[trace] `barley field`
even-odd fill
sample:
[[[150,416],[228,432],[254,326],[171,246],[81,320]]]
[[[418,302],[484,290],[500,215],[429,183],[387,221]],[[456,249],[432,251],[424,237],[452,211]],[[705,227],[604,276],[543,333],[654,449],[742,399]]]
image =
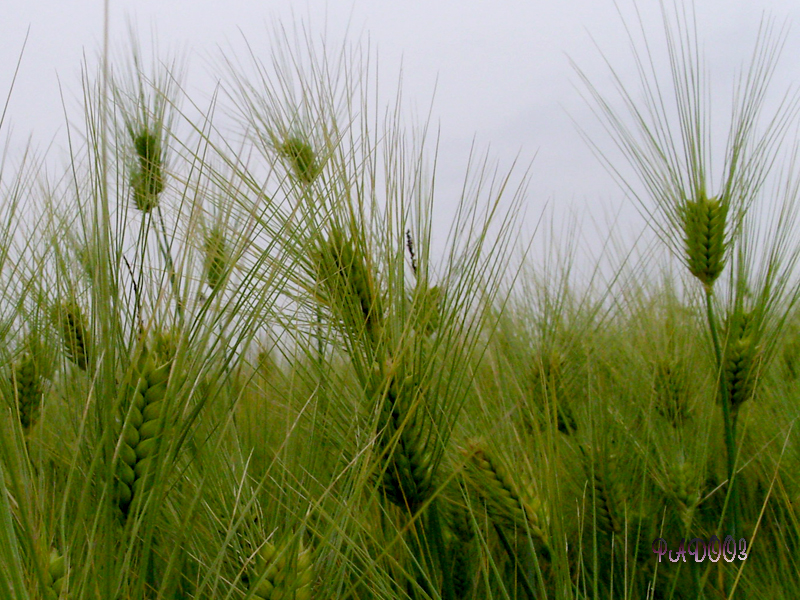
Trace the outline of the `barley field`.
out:
[[[134,42],[128,55],[83,71],[84,122],[69,124],[66,163],[32,152],[0,163],[0,598],[27,600],[597,599],[796,598],[800,588],[800,441],[794,427],[800,414],[800,340],[798,96],[788,93],[776,109],[764,101],[786,31],[768,20],[762,23],[730,100],[727,139],[710,139],[706,74],[693,21],[677,14],[665,19],[667,73],[655,69],[650,47],[636,55],[641,81],[618,81],[618,97],[604,97],[577,64],[582,91],[608,136],[586,139],[648,222],[654,243],[625,249],[586,269],[576,268],[574,237],[547,233],[546,215],[531,240],[520,225],[533,182],[518,164],[504,169],[476,150],[465,169],[461,196],[447,224],[435,216],[436,136],[430,123],[408,123],[400,96],[382,101],[369,50],[356,44],[324,49],[277,27],[272,55],[224,56],[212,103],[199,105],[184,92],[181,61],[161,55],[149,65]],[[606,160],[618,148],[627,164]]]

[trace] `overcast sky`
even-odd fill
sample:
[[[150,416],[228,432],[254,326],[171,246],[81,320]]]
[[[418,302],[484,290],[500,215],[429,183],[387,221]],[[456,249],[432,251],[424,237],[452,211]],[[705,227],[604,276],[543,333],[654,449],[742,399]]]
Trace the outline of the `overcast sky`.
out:
[[[243,36],[259,48],[275,22],[305,21],[312,32],[326,28],[331,39],[340,39],[349,26],[349,39],[369,39],[378,52],[383,80],[394,80],[403,59],[405,99],[425,113],[436,88],[432,117],[442,130],[439,176],[444,188],[457,190],[472,139],[506,165],[518,154],[524,164],[533,159],[529,213],[538,215],[546,201],[590,214],[596,206],[618,204],[622,195],[582,141],[571,118],[612,151],[575,86],[579,80],[569,65],[569,57],[588,70],[600,87],[610,82],[592,38],[631,85],[637,84],[620,15],[612,0],[331,0],[325,1],[259,0],[110,0],[111,38],[118,45],[127,39],[127,20],[134,20],[146,46],[154,31],[162,50],[187,51],[190,89],[209,94],[208,64],[223,50],[241,51]],[[93,65],[102,46],[103,8],[102,0],[6,0],[0,27],[0,93],[8,91],[17,57],[29,26],[30,36],[1,136],[12,133],[12,150],[30,137],[42,149],[65,128],[57,81],[73,99],[80,94],[80,66],[84,54]],[[714,87],[728,92],[736,68],[749,56],[762,12],[792,24],[774,87],[776,95],[797,84],[800,73],[800,3],[795,0],[698,0],[699,29]],[[619,0],[619,12],[633,23],[637,6],[647,29],[660,42],[659,0]]]

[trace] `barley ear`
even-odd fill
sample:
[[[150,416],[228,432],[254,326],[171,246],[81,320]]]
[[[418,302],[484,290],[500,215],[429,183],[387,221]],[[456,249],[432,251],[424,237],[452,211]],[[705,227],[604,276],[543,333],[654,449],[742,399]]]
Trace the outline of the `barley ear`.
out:
[[[473,586],[476,567],[475,552],[475,533],[471,517],[466,507],[457,501],[450,504],[446,520],[449,537],[449,566],[452,577],[454,595],[459,599],[465,599],[470,596]]]
[[[590,462],[590,458],[584,454],[584,467],[591,482],[591,499],[595,523],[598,529],[608,535],[617,535],[621,533],[622,529],[615,510],[615,495],[613,487],[614,456],[610,455],[605,456],[602,460],[595,460],[593,466]]]
[[[253,592],[255,597],[264,600],[311,600],[313,583],[315,578],[313,560],[311,549],[304,548],[301,540],[297,553],[292,552],[288,544],[276,546],[267,541],[259,552],[256,567],[260,574]]]
[[[547,530],[547,517],[541,501],[534,496],[530,499],[523,496],[506,471],[479,441],[471,441],[467,448],[460,450],[467,460],[465,467],[465,477],[468,484],[482,500],[489,516],[494,524],[509,530],[528,531],[538,543],[545,556],[549,556],[550,550],[549,536]]]
[[[29,349],[15,363],[12,368],[12,388],[18,409],[20,422],[27,436],[38,421],[41,407],[43,390],[42,385],[42,376],[37,356]]]
[[[66,563],[65,557],[54,550],[50,552],[47,571],[47,585],[44,591],[45,600],[55,600],[59,598],[66,584],[68,576],[68,569]]]
[[[143,125],[139,130],[131,132],[136,161],[131,177],[131,186],[133,190],[135,207],[143,213],[148,213],[158,205],[158,199],[164,188],[162,145],[159,131],[150,128]]]
[[[371,344],[376,343],[382,329],[383,321],[382,303],[374,275],[370,272],[365,251],[365,243],[355,237],[345,237],[339,227],[333,226],[327,240],[323,242],[316,254],[317,272],[321,290],[325,295],[325,299],[339,319],[345,330],[358,338],[365,332]]]
[[[686,200],[682,208],[682,215],[687,263],[690,271],[707,289],[711,288],[725,267],[726,237],[726,222],[729,205],[718,198],[708,198],[702,191],[695,200]]]
[[[91,346],[88,328],[83,314],[79,305],[73,302],[64,302],[55,310],[55,319],[59,326],[66,356],[81,369],[86,371],[91,360]]]
[[[783,346],[782,353],[783,364],[788,376],[787,378],[792,381],[797,380],[800,375],[800,336],[795,332],[788,342]]]
[[[418,401],[414,399],[415,387],[408,377],[400,384],[394,376],[387,393],[383,400],[377,439],[377,446],[384,460],[380,465],[382,490],[386,497],[397,506],[415,514],[430,497],[433,487],[433,454],[429,446],[432,436],[431,429],[424,417]]]
[[[419,292],[419,298],[415,313],[415,330],[426,336],[430,336],[437,331],[441,322],[442,307],[443,299],[440,286],[428,286],[427,283],[420,283],[421,288]]]
[[[727,342],[723,361],[732,416],[735,418],[742,403],[751,398],[755,390],[757,375],[758,360],[760,353],[757,330],[756,317],[755,312],[747,312],[737,309],[728,317],[726,325],[726,332]]]
[[[701,491],[695,483],[694,470],[694,466],[688,462],[680,462],[671,467],[669,474],[669,483],[672,494],[677,501],[677,512],[685,531],[689,531],[693,522],[694,512],[700,500]]]
[[[304,140],[297,136],[289,136],[285,141],[277,146],[277,150],[280,155],[288,164],[294,177],[299,181],[306,184],[313,182],[321,171],[321,167],[318,162],[315,152],[309,142]]]
[[[224,281],[229,269],[230,257],[225,238],[224,232],[220,226],[216,226],[205,233],[204,248],[204,272],[207,284],[212,290],[216,290]]]
[[[133,502],[138,500],[151,485],[155,466],[159,454],[161,442],[166,426],[166,391],[172,367],[171,361],[162,363],[156,366],[154,353],[145,346],[134,368],[133,375],[129,388],[130,400],[125,407],[126,413],[120,418],[121,430],[120,458],[117,464],[117,501],[122,512],[127,515]]]
[[[542,354],[533,361],[532,384],[532,396],[539,409],[546,413],[547,420],[552,422],[552,413],[555,413],[555,423],[558,430],[562,433],[569,435],[577,431],[577,423],[569,404],[569,398],[563,374],[566,362],[565,357],[555,349]]]
[[[658,358],[654,364],[655,410],[668,421],[673,428],[677,428],[687,421],[689,417],[688,394],[689,388],[679,362],[664,358]]]

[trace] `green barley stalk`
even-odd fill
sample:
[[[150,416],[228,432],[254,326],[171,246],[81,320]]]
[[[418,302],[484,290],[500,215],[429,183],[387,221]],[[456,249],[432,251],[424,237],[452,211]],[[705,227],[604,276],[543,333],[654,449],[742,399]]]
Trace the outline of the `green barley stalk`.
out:
[[[160,227],[156,232],[159,249],[163,257],[176,302],[179,320],[183,322],[184,308],[170,242],[161,206],[161,197],[165,190],[168,153],[168,144],[177,107],[177,91],[179,87],[180,65],[175,61],[168,67],[162,63],[154,66],[152,75],[145,74],[141,61],[141,51],[137,43],[133,43],[132,62],[125,82],[114,82],[113,90],[131,146],[130,186],[134,205],[143,215],[142,227],[149,227],[154,213]]]
[[[632,126],[590,82],[584,73],[577,69],[610,134],[635,170],[644,192],[610,163],[596,145],[589,141],[597,155],[635,200],[663,241],[687,266],[689,271],[704,286],[708,329],[711,335],[721,396],[734,536],[738,533],[738,497],[734,478],[737,451],[723,355],[713,303],[713,287],[725,267],[729,250],[740,237],[744,218],[762,188],[797,110],[797,99],[788,99],[781,104],[762,132],[757,129],[766,94],[786,32],[776,34],[771,22],[762,23],[749,69],[736,84],[727,146],[718,183],[712,183],[710,168],[712,143],[709,109],[711,102],[698,42],[694,7],[676,1],[673,15],[661,3],[672,85],[663,84],[648,42],[643,53],[635,49],[633,56],[645,90],[644,106],[625,86],[616,71],[611,71]],[[627,26],[632,47],[638,46]]]
[[[314,358],[304,326],[313,328],[313,317],[298,321],[297,315],[311,315],[321,305],[339,337],[329,353],[332,360],[346,365],[341,378],[358,386],[360,395],[377,400],[373,413],[382,434],[369,427],[369,454],[381,456],[379,485],[391,504],[401,504],[400,515],[416,532],[430,527],[432,551],[435,525],[431,509],[420,510],[420,499],[427,496],[429,508],[435,506],[435,473],[428,475],[428,464],[436,468],[461,407],[467,399],[472,373],[463,367],[482,351],[483,321],[500,289],[507,262],[504,254],[514,236],[513,218],[523,195],[517,190],[507,213],[504,202],[511,177],[493,178],[484,170],[465,183],[465,194],[442,255],[432,254],[432,181],[418,167],[428,161],[421,145],[406,143],[383,108],[361,105],[373,97],[368,72],[362,77],[329,79],[331,73],[347,70],[351,53],[324,57],[320,67],[304,59],[280,61],[280,50],[266,66],[251,51],[248,70],[236,68],[233,100],[261,154],[260,162],[273,168],[277,157],[288,174],[279,184],[280,193],[271,197],[269,204],[287,206],[272,223],[261,220],[254,253],[262,255],[259,240],[270,239],[287,223],[275,276],[285,282],[285,294],[295,311],[278,316],[278,322],[288,328],[286,355],[296,357],[299,350]],[[438,271],[439,303],[430,295],[431,304],[438,304],[438,327],[432,309],[419,312],[434,318],[428,323],[416,322],[413,305],[422,306],[422,286],[409,304],[409,280],[403,242],[409,228],[420,242],[418,281],[431,282],[429,274]],[[242,179],[256,201],[243,203],[245,210],[258,213],[263,202],[263,187],[248,173]],[[409,382],[395,365],[404,360],[422,365],[409,370],[419,381]],[[299,134],[302,144],[283,145],[296,132],[314,132],[315,145]],[[352,415],[351,393],[331,401]],[[440,574],[430,571],[423,574],[433,591]],[[324,181],[319,180],[320,157],[311,158],[324,147]],[[352,431],[353,425],[346,420],[323,425]],[[488,203],[474,201],[472,189],[489,195]],[[413,549],[418,566],[427,567],[426,555]],[[316,213],[322,218],[292,219],[301,206],[303,216]],[[424,336],[430,342],[425,356],[417,351]],[[368,380],[377,364],[379,384],[371,386]],[[255,71],[259,85],[249,83]],[[308,202],[296,203],[299,193]],[[409,507],[420,514],[409,517]],[[438,373],[439,362],[448,370]],[[494,224],[502,234],[496,239]]]

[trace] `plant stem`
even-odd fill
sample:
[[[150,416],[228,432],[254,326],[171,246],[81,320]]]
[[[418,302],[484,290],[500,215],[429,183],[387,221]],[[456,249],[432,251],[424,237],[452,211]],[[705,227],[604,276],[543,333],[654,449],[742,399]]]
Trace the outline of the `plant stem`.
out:
[[[182,329],[184,321],[184,308],[173,260],[167,234],[165,222],[161,210],[160,205],[156,206],[163,241],[158,236],[158,230],[156,236],[159,242],[159,246],[165,259],[170,282],[175,296],[178,319]]]
[[[454,592],[452,574],[448,564],[446,547],[445,547],[438,507],[438,499],[433,499],[428,509],[429,514],[430,534],[434,552],[436,553],[443,579],[442,586],[442,600],[455,600]]]
[[[713,344],[718,372],[718,383],[721,400],[725,432],[725,441],[727,453],[727,467],[729,486],[728,492],[732,507],[733,526],[731,534],[735,537],[740,530],[739,517],[739,506],[735,474],[736,447],[735,442],[735,424],[731,414],[729,395],[723,362],[722,352],[719,340],[713,308],[713,293],[711,288],[706,286],[706,305],[708,322]]]
[[[528,573],[521,561],[512,547],[501,526],[495,523],[495,529],[498,535],[500,541],[510,558],[515,561],[520,577],[520,581],[526,593],[531,600],[536,600],[536,595],[533,586],[528,577]]]

